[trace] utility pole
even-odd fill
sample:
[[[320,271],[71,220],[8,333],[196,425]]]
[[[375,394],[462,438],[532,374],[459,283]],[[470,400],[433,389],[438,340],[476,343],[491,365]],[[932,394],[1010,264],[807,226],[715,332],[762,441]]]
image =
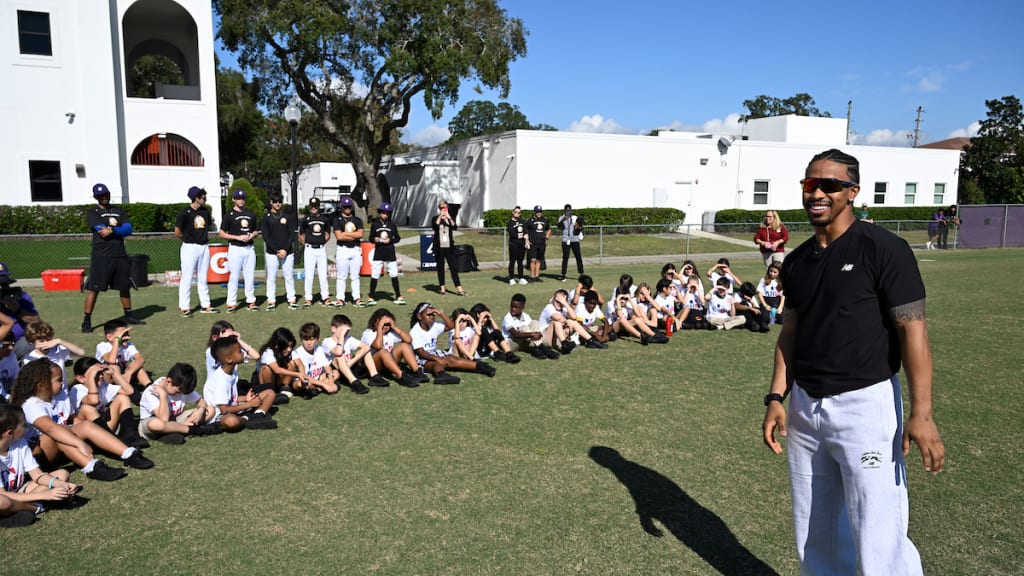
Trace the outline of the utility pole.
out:
[[[847,121],[846,144],[849,145],[851,144],[852,108],[852,100],[848,100]]]
[[[913,140],[913,146],[914,148],[918,147],[919,139],[919,134],[921,121],[921,117],[923,112],[923,109],[920,105],[917,110]]]

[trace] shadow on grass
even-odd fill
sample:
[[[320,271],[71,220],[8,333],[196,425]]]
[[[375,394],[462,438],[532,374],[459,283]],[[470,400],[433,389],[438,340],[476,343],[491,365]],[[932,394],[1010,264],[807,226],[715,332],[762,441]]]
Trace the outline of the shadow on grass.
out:
[[[651,536],[660,537],[664,534],[655,524],[655,519],[681,542],[695,552],[711,566],[723,575],[777,575],[778,573],[746,549],[718,516],[698,503],[670,479],[656,471],[626,459],[616,450],[602,446],[592,446],[589,451],[590,459],[611,471],[628,490],[634,500],[641,527]]]

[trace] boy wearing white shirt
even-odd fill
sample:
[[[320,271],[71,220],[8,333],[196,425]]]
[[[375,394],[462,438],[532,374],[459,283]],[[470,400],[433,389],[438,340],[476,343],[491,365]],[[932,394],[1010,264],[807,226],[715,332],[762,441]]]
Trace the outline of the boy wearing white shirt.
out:
[[[512,350],[516,351],[528,347],[532,356],[538,359],[558,359],[560,354],[543,343],[543,335],[539,327],[539,323],[535,321],[524,311],[526,303],[526,296],[520,293],[515,293],[511,298],[509,311],[503,319],[501,328],[504,337],[509,343]]]
[[[318,325],[308,321],[300,327],[299,336],[302,345],[292,351],[293,370],[306,374],[307,391],[313,395],[323,392],[330,394],[336,394],[340,388],[335,382],[339,377],[320,344],[320,329]],[[354,379],[346,384],[355,393],[364,394],[369,391],[358,379]],[[299,393],[300,382],[293,382],[292,386]]]
[[[710,324],[720,330],[727,330],[744,325],[747,321],[741,316],[737,316],[733,296],[729,294],[730,282],[729,278],[723,276],[718,279],[714,290],[708,293],[706,301],[707,309],[707,319]]]
[[[245,396],[244,403],[239,403],[237,387],[238,379],[237,366],[244,358],[237,337],[222,337],[213,342],[210,352],[219,363],[218,369],[209,374],[203,390],[203,398],[207,404],[215,408],[212,416],[206,423],[220,422],[224,430],[229,432],[238,431],[243,428],[260,429],[272,429],[277,428],[278,423],[270,417],[267,411],[272,407],[275,396],[273,389],[264,389],[258,393],[250,389]]]
[[[588,291],[583,297],[576,308],[577,320],[598,342],[605,343],[609,342],[610,325],[607,321],[600,305],[600,299],[598,291]]]
[[[596,340],[577,322],[575,311],[569,303],[567,290],[559,289],[554,294],[548,305],[543,309],[538,322],[540,331],[544,337],[544,342],[554,348],[560,348],[561,354],[569,354],[576,345],[568,338],[574,333],[583,341],[585,347],[600,349],[607,348],[604,344]]]
[[[359,377],[368,377],[368,382],[370,386],[384,387],[389,386],[389,382],[379,374],[368,344],[351,335],[352,322],[345,314],[337,314],[332,317],[331,324],[331,336],[324,339],[321,347],[325,355],[348,382],[358,382]],[[391,346],[395,345],[392,340]]]
[[[104,323],[104,341],[97,344],[95,355],[96,359],[109,365],[117,364],[124,376],[133,386],[137,383],[139,387],[138,391],[133,391],[132,400],[137,403],[141,389],[152,383],[150,376],[143,368],[145,359],[133,343],[129,332],[130,328],[124,320],[116,319]]]
[[[224,430],[220,422],[204,423],[215,416],[216,410],[205,401],[196,391],[197,377],[195,368],[189,364],[178,363],[173,365],[166,376],[159,378],[143,391],[140,403],[140,413],[139,434],[146,438],[153,439],[167,444],[176,445],[184,444],[186,435],[201,436],[217,434]],[[185,410],[188,404],[197,404],[194,409]]]
[[[75,384],[69,389],[69,395],[74,423],[90,421],[104,427],[119,438],[124,444],[140,449],[149,447],[149,442],[138,435],[138,423],[134,415],[130,401],[131,387],[115,365],[111,366],[103,365],[93,357],[81,357],[74,363],[73,370]]]

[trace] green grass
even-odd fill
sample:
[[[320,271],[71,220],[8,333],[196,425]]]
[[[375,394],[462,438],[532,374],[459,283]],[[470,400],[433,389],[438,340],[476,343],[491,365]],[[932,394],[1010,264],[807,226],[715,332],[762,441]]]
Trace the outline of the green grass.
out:
[[[618,341],[606,351],[581,350],[556,362],[527,359],[515,366],[501,365],[495,379],[465,374],[461,386],[377,389],[363,398],[349,393],[282,406],[279,430],[193,439],[181,447],[157,445],[146,451],[158,466],[109,485],[84,479],[89,504],[75,511],[52,511],[30,528],[0,532],[9,573],[164,573],[607,574],[749,574],[758,560],[781,574],[795,574],[786,459],[770,454],[760,441],[761,399],[767,388],[774,336],[734,331],[679,333],[664,347]],[[915,448],[910,457],[911,531],[929,574],[1012,575],[1024,564],[1024,489],[1018,480],[1024,440],[1020,416],[1024,409],[1020,367],[1022,300],[1012,297],[1019,288],[1024,251],[919,252],[928,293],[930,333],[935,359],[935,411],[948,453],[947,470],[935,477],[924,474]],[[155,285],[135,293],[135,306],[150,323],[134,330],[136,342],[157,374],[177,360],[200,365],[211,317],[177,318],[175,290]],[[513,290],[525,292],[533,316],[559,282],[510,288],[484,272],[463,275],[470,298],[442,297],[423,288],[436,282],[433,273],[407,274],[401,281],[413,303],[426,297],[446,310],[480,300],[502,315]],[[99,337],[79,335],[81,294],[32,291],[44,315],[65,338],[91,349]],[[295,329],[307,319],[327,326],[331,312],[315,309],[229,316],[247,340],[258,344],[278,324]],[[623,271],[651,283],[661,264],[589,269],[604,294]],[[653,513],[664,536],[652,537],[640,527],[634,496]],[[616,449],[624,460],[607,468],[588,455],[594,446]],[[119,313],[115,294],[101,294],[95,317],[99,322]],[[747,260],[734,266],[741,276],[756,278],[759,263]],[[372,309],[344,309],[361,329]],[[390,306],[404,323],[411,307]],[[213,288],[215,304],[224,302],[224,288]]]

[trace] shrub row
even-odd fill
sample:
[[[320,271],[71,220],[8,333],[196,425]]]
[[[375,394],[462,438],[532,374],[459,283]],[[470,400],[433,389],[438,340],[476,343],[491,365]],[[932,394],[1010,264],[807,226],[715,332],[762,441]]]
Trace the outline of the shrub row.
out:
[[[685,212],[672,208],[581,208],[573,212],[582,219],[585,226],[641,226],[642,228],[632,229],[626,228],[616,229],[615,232],[630,233],[638,231],[652,232],[651,226],[661,225],[665,231],[675,230],[685,220]],[[488,228],[503,228],[511,221],[512,209],[495,209],[484,212],[484,226]],[[562,210],[545,210],[544,215],[553,228],[557,228],[557,221],[562,214]],[[533,216],[532,207],[523,206],[522,217],[526,221]]]
[[[948,206],[938,206],[926,207],[922,206],[906,207],[895,207],[869,206],[869,212],[873,220],[930,221],[934,213],[941,209],[948,209]],[[761,222],[766,210],[754,210],[729,209],[718,211],[715,215],[715,224],[724,224]],[[777,211],[782,221],[787,224],[794,223],[807,223],[807,216],[804,208]],[[927,224],[922,222],[923,227]]]
[[[86,212],[95,204],[85,205],[38,206],[0,206],[0,230],[9,235],[40,234],[80,234],[88,232]],[[173,232],[176,216],[188,203],[165,204],[134,203],[123,206],[128,212],[135,232]]]

